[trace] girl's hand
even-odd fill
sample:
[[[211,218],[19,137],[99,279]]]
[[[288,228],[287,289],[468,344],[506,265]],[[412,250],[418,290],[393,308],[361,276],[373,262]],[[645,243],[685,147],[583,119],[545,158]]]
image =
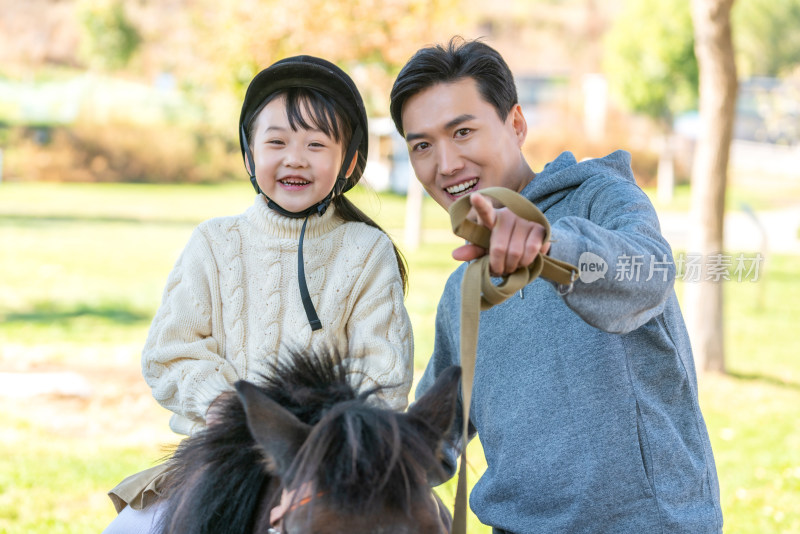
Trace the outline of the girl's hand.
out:
[[[212,402],[207,411],[206,416],[206,425],[209,426],[219,423],[222,419],[222,408],[225,404],[224,400],[231,397],[234,393],[229,391],[220,395]]]

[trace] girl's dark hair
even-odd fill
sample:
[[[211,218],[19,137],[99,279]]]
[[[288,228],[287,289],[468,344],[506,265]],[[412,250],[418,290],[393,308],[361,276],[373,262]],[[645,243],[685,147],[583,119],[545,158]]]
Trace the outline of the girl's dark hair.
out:
[[[271,93],[257,108],[249,125],[246,126],[251,150],[258,116],[265,106],[280,96],[285,96],[287,116],[292,130],[318,128],[343,146],[343,152],[349,144],[355,127],[353,119],[338,106],[333,98],[316,89],[304,87],[292,87]],[[404,294],[407,290],[407,270],[405,258],[387,232],[343,195],[335,195],[332,202],[335,208],[335,214],[341,219],[347,222],[362,222],[383,232],[392,242],[403,287]],[[357,163],[350,180],[358,181],[363,174],[366,163],[364,155],[359,152],[357,156]],[[307,118],[314,124],[309,124]]]
[[[446,47],[440,44],[418,50],[402,69],[394,83],[391,93],[390,113],[397,130],[401,135],[405,135],[402,123],[402,110],[407,99],[436,84],[454,82],[467,78],[474,79],[484,100],[493,106],[501,120],[505,120],[512,108],[518,101],[516,88],[512,72],[500,54],[491,47],[477,40],[468,41],[456,36],[451,38]]]

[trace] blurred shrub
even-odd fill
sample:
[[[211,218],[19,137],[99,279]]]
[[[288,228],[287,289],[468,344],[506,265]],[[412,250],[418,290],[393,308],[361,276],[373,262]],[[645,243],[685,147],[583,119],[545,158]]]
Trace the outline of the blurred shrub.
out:
[[[593,141],[586,136],[581,119],[576,115],[564,115],[561,123],[555,127],[529,129],[523,151],[534,171],[538,172],[550,161],[564,151],[571,151],[578,161],[587,158],[601,157],[620,149],[630,152],[632,159],[631,164],[637,183],[642,187],[656,186],[658,154],[652,147],[653,124],[632,122],[629,116],[618,116],[612,112],[607,121],[606,131],[602,139]],[[688,182],[689,168],[676,160],[676,182]]]
[[[15,128],[9,130],[6,136],[4,164],[4,179],[18,181],[108,182],[191,183],[213,183],[241,177],[244,171],[239,148],[235,141],[212,131],[204,131],[179,125],[159,124],[96,124],[82,123],[67,127]]]
[[[624,144],[613,144],[609,142],[593,143],[580,136],[572,137],[561,131],[546,135],[539,135],[529,136],[525,149],[525,153],[535,172],[541,171],[545,163],[550,161],[563,151],[571,151],[578,161],[587,158],[602,157],[616,150],[625,150],[631,153],[632,159],[631,163],[634,175],[639,186],[644,187],[654,187],[656,183],[656,177],[658,162],[658,155],[652,151],[633,148]]]

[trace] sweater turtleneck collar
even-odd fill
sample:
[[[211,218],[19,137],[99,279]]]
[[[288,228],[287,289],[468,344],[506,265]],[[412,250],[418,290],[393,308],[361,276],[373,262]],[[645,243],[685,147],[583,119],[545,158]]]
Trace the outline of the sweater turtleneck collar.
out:
[[[260,231],[273,237],[299,240],[304,218],[292,218],[282,215],[268,207],[266,199],[261,195],[257,195],[253,204],[246,212],[246,218]],[[306,239],[314,238],[329,232],[343,223],[341,219],[335,215],[335,208],[332,203],[322,216],[314,215],[309,216],[305,235]]]

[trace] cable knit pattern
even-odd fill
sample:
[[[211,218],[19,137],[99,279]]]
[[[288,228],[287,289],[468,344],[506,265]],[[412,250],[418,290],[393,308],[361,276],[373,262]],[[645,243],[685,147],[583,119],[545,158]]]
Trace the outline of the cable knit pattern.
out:
[[[157,401],[174,413],[169,426],[178,433],[191,434],[204,427],[209,404],[239,379],[255,380],[269,371],[268,364],[297,352],[314,351],[325,353],[334,350],[347,359],[354,360],[353,373],[364,376],[365,386],[389,386],[382,397],[393,409],[404,409],[412,381],[413,337],[410,322],[404,306],[402,285],[391,243],[384,233],[363,223],[344,223],[331,208],[322,216],[309,218],[304,241],[304,253],[307,287],[324,328],[312,333],[300,297],[297,274],[298,243],[303,220],[284,217],[268,208],[260,196],[244,214],[205,221],[194,232],[167,281],[161,306],[153,321],[142,356],[143,374]]]

